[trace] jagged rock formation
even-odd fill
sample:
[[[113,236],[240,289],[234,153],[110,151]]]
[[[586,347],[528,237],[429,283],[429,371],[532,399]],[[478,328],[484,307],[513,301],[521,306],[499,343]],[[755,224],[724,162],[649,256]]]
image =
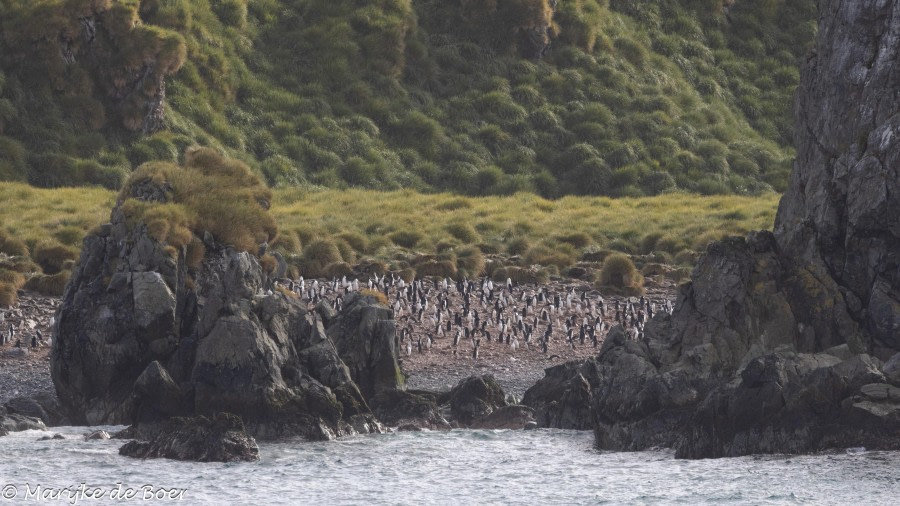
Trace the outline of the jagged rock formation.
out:
[[[391,323],[382,321],[390,314],[372,298],[348,294],[344,312],[333,317],[327,333],[321,315],[308,311],[298,299],[276,289],[257,256],[219,243],[210,232],[179,249],[157,239],[152,230],[163,226],[149,218],[137,219],[127,211],[137,204],[155,206],[172,200],[172,187],[160,174],[128,185],[126,198],[113,209],[110,222],[85,239],[81,258],[68,285],[58,314],[52,359],[52,375],[60,401],[74,424],[142,424],[152,428],[172,417],[232,413],[241,417],[248,430],[258,437],[303,436],[310,439],[327,439],[346,434],[376,432],[381,430],[347,364],[369,392],[402,386]],[[342,350],[337,348],[329,333],[337,338]]]
[[[597,384],[598,380],[595,361],[590,360],[568,362],[545,370],[545,376],[525,392],[521,404],[531,407],[535,412],[536,422],[539,427],[565,429],[588,430],[594,425],[591,411],[592,397],[592,390]]]
[[[821,285],[818,290],[832,291],[836,302],[834,313],[815,321],[800,321],[808,326],[815,325],[815,333],[828,339],[853,338],[853,331],[865,334],[867,348],[882,356],[900,348],[900,138],[900,104],[895,93],[900,83],[900,70],[896,63],[900,57],[900,2],[867,0],[856,2],[820,2],[820,23],[817,47],[806,63],[796,103],[797,158],[787,193],[782,200],[774,228],[782,257],[800,260]]]
[[[353,380],[359,385],[364,396],[368,399],[383,391],[392,391],[403,388],[405,384],[405,378],[400,371],[398,360],[399,349],[396,339],[396,327],[390,310],[386,307],[372,304],[362,297],[354,297],[347,300],[341,313],[325,318],[327,325],[327,335],[333,342],[341,358],[349,369]]]
[[[601,449],[638,450],[658,446],[674,447],[679,457],[700,458],[775,452],[810,452],[832,447],[863,446],[870,448],[900,448],[900,390],[896,389],[900,344],[900,138],[899,66],[900,2],[867,0],[852,3],[827,0],[820,3],[821,24],[815,51],[806,62],[796,108],[798,154],[789,190],[781,201],[774,233],[762,232],[714,243],[693,271],[691,283],[683,286],[673,315],[659,314],[647,325],[644,342],[627,341],[620,329],[612,329],[592,367],[590,398],[596,442]],[[542,424],[553,427],[569,405],[560,405],[541,415],[541,404],[571,387],[584,366],[572,365],[549,374],[533,391]]]
[[[119,451],[120,455],[136,458],[162,458],[202,462],[218,462],[259,461],[259,449],[254,439],[246,434],[240,418],[234,415],[217,414],[211,418],[200,416],[192,418],[175,418],[168,420],[150,441],[131,441],[122,446]]]

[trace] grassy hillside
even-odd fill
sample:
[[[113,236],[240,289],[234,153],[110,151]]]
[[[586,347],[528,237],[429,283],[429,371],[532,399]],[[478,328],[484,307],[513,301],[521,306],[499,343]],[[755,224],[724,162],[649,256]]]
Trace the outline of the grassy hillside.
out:
[[[0,0],[0,179],[49,187],[90,183],[116,189],[137,165],[152,160],[176,162],[187,145],[209,145],[246,162],[273,186],[437,190],[473,195],[536,192],[548,198],[564,195],[642,196],[680,190],[710,194],[754,194],[784,187],[792,154],[791,97],[798,80],[798,61],[811,43],[815,28],[815,0],[161,0]]]
[[[426,195],[407,190],[386,192],[359,189],[306,191],[294,189],[274,190],[271,213],[280,231],[271,248],[284,254],[295,275],[318,276],[342,275],[352,266],[365,269],[402,271],[406,275],[495,275],[501,277],[519,275],[526,279],[542,280],[552,275],[575,275],[591,280],[608,254],[615,251],[629,253],[648,276],[666,271],[656,264],[665,263],[683,267],[675,276],[684,276],[706,244],[725,235],[772,228],[778,198],[771,194],[761,197],[669,195],[643,198],[567,197],[552,201],[522,192],[511,196],[470,198],[445,193]],[[77,256],[84,233],[107,220],[118,193],[98,188],[39,189],[21,183],[0,183],[0,296],[0,305],[7,305],[21,286],[49,293],[60,293]],[[226,241],[233,231],[190,218],[191,201],[171,205],[186,207],[181,213],[160,214],[164,219],[184,215],[186,226],[212,230]],[[144,172],[169,170],[166,165],[146,165]]]

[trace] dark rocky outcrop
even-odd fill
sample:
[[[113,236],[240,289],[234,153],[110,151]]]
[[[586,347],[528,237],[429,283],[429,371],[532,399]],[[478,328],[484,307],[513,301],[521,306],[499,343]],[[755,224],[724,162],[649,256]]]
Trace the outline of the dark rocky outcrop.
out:
[[[259,449],[253,438],[247,435],[240,418],[233,415],[220,413],[210,418],[202,416],[190,418],[173,418],[162,424],[154,436],[147,441],[130,441],[119,449],[120,455],[136,458],[162,458],[203,462],[225,462],[246,461],[251,462],[259,460]]]
[[[592,399],[592,389],[597,386],[596,363],[590,359],[585,361],[573,361],[546,369],[545,376],[525,392],[522,404],[534,409],[537,427],[582,430],[589,430],[593,425],[591,409]]]
[[[369,399],[380,392],[401,389],[405,386],[405,380],[398,363],[398,347],[395,324],[390,309],[378,304],[373,304],[371,299],[352,294],[345,299],[342,313],[327,316],[327,335],[334,343],[340,357],[348,367],[352,378],[360,387],[364,396]]]
[[[488,414],[474,419],[467,427],[471,429],[500,430],[500,429],[523,430],[531,424],[535,424],[535,414],[533,409],[527,406],[519,405],[510,405],[499,407]]]
[[[0,415],[0,432],[7,434],[11,432],[18,432],[28,430],[46,430],[46,427],[43,422],[39,419],[13,413],[8,413]]]
[[[587,376],[596,442],[602,449],[637,450],[658,446],[674,447],[679,457],[700,458],[776,452],[809,452],[831,447],[864,446],[871,449],[900,449],[900,422],[897,384],[900,343],[900,130],[900,103],[895,96],[900,83],[900,0],[850,2],[822,0],[817,45],[805,65],[797,99],[797,157],[788,190],[779,207],[774,233],[760,232],[712,244],[680,292],[673,315],[659,314],[647,324],[644,341],[629,341],[618,327],[611,330]],[[525,398],[538,410],[538,418],[549,427],[573,409],[568,402],[548,408],[573,382],[585,364],[571,364],[553,371]]]
[[[493,376],[489,374],[480,377],[474,376],[461,380],[451,391],[449,395],[449,402],[453,420],[464,426],[469,426],[478,419],[489,415],[496,410],[507,405],[503,391]]]
[[[60,402],[74,424],[156,424],[172,417],[233,412],[242,418],[249,432],[263,438],[302,436],[311,439],[327,439],[346,434],[381,431],[359,386],[371,395],[380,390],[402,386],[389,312],[373,298],[351,295],[346,298],[344,312],[334,317],[327,333],[321,318],[298,300],[274,289],[272,282],[255,255],[218,244],[208,233],[204,238],[205,257],[189,272],[187,247],[173,248],[155,240],[144,223],[129,221],[120,203],[112,212],[111,221],[86,238],[80,260],[67,287],[58,316],[52,355],[52,374]],[[145,182],[129,187],[134,199],[145,202],[165,201],[169,192],[165,183]]]
[[[432,392],[419,391],[384,390],[370,399],[370,405],[377,418],[385,424],[392,427],[416,427],[417,429],[446,430],[452,428],[442,414],[440,406],[443,396]]]
[[[54,394],[48,392],[46,393],[41,393],[33,397],[18,397],[10,400],[4,406],[7,412],[12,413],[16,413],[41,420],[47,427],[66,425],[67,421],[58,400]]]

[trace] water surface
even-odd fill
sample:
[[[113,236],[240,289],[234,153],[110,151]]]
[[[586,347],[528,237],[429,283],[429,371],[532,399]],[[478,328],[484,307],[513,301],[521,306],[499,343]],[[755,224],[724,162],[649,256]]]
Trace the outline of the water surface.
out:
[[[34,492],[39,484],[43,493],[68,487],[76,492],[82,484],[104,494],[98,499],[60,494],[58,503],[110,504],[113,491],[136,490],[133,502],[147,504],[414,504],[726,504],[896,504],[900,497],[900,452],[867,452],[862,449],[817,456],[769,456],[694,461],[676,460],[671,452],[605,453],[591,449],[592,435],[588,432],[547,430],[531,431],[468,431],[401,433],[357,437],[323,443],[287,442],[260,444],[261,462],[253,464],[205,464],[155,460],[141,461],[118,456],[119,441],[82,441],[83,427],[54,428],[68,439],[60,441],[36,441],[46,433],[27,431],[0,438],[0,493],[13,494],[8,485],[15,486],[14,504],[36,503]],[[183,493],[180,499],[140,500],[143,494],[160,492]]]

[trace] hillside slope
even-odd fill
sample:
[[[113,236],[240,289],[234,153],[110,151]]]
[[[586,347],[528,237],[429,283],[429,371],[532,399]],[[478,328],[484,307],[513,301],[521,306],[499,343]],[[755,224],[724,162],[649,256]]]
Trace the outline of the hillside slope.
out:
[[[305,185],[453,191],[473,195],[535,191],[548,198],[568,194],[639,196],[680,189],[693,192],[751,194],[784,188],[792,157],[790,113],[799,62],[815,34],[815,0],[368,0],[0,0],[0,178],[43,186],[98,184],[115,189],[138,164],[151,160],[175,161],[189,144],[210,145],[244,160],[274,186]]]

